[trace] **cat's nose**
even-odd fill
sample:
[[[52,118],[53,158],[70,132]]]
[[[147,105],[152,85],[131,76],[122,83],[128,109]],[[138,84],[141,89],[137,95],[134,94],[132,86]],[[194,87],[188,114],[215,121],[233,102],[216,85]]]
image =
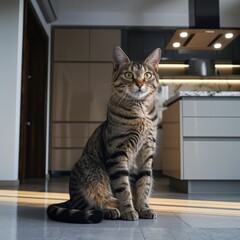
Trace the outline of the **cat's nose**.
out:
[[[143,86],[144,82],[142,79],[136,79],[136,81],[135,82],[139,89]]]

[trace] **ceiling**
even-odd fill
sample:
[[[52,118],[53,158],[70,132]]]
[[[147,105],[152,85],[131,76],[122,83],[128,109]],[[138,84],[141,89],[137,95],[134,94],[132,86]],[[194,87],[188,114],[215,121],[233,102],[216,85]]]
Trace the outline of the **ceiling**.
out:
[[[181,12],[185,13],[185,8],[188,0],[134,0],[50,0],[53,4],[56,11],[59,12],[100,12],[98,11],[107,12],[139,12],[152,10],[159,11],[160,8],[160,13],[166,10],[170,11],[170,7],[172,10],[171,11]]]
[[[140,25],[138,26],[153,25],[171,25],[175,26],[176,22],[171,20],[178,19],[179,24],[185,26],[188,24],[187,8],[188,4],[188,0],[116,0],[51,0],[58,19],[54,24],[72,24],[77,23],[81,25],[122,25],[120,26],[129,25]]]

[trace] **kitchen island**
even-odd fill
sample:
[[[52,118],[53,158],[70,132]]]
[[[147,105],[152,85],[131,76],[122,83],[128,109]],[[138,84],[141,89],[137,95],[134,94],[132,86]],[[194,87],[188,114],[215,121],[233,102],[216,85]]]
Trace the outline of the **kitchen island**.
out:
[[[240,193],[240,92],[178,92],[180,93],[165,102],[167,109],[163,113],[163,174],[170,177],[170,185],[175,188],[188,193]]]

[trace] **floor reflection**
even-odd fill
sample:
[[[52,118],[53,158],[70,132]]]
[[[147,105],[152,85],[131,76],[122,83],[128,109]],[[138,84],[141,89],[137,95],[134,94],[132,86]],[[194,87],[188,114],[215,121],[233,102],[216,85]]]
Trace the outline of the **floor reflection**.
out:
[[[61,240],[65,239],[78,240],[106,239],[123,240],[156,240],[179,240],[192,239],[190,240],[221,239],[240,239],[240,195],[190,195],[170,190],[167,179],[159,179],[157,186],[150,200],[150,204],[158,213],[157,219],[153,220],[141,220],[133,222],[117,220],[113,221],[109,220],[105,220],[98,224],[90,225],[85,224],[81,225],[62,223],[49,220],[46,214],[46,207],[50,204],[65,201],[68,197],[68,179],[51,179],[50,181],[42,180],[28,181],[17,188],[0,188],[0,240],[38,240],[42,239]]]

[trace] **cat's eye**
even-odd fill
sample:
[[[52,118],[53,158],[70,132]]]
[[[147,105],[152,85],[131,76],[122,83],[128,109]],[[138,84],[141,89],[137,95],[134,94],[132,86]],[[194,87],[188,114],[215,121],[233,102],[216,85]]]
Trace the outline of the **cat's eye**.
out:
[[[146,79],[150,79],[152,76],[153,75],[149,72],[146,72],[144,75],[145,80]]]
[[[124,75],[126,79],[133,79],[134,75],[133,77],[133,73],[129,72],[125,72]]]

